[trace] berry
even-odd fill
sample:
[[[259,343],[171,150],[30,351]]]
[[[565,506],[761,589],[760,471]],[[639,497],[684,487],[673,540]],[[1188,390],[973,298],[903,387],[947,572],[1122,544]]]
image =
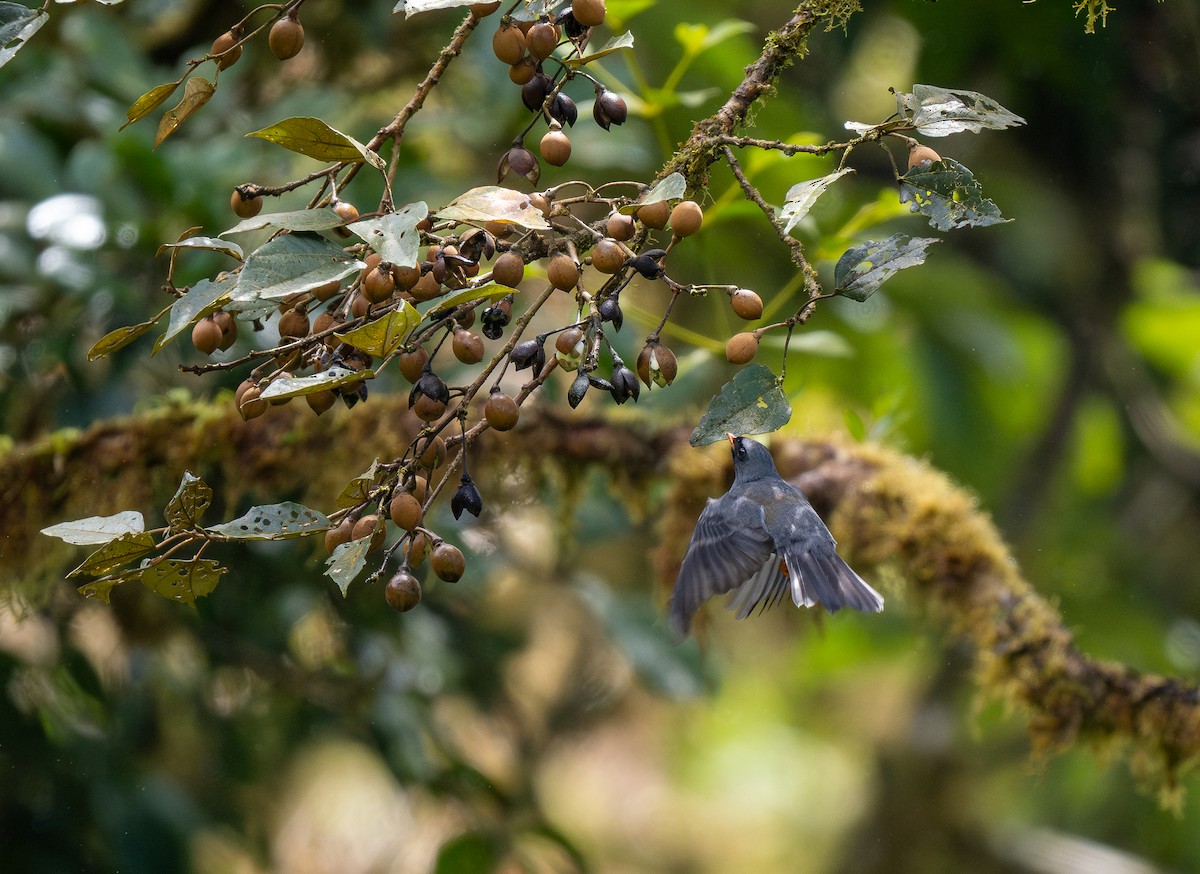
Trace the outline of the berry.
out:
[[[361,517],[353,526],[351,540],[360,540],[367,537],[371,538],[368,551],[375,551],[384,543],[385,531],[381,518],[378,514],[369,514]]]
[[[726,357],[732,364],[745,364],[752,360],[757,353],[759,342],[758,338],[751,332],[736,333],[728,342],[726,349]]]
[[[479,363],[484,356],[484,345],[482,339],[477,335],[467,330],[461,329],[455,331],[452,340],[452,352],[460,362],[470,365]]]
[[[576,21],[584,27],[591,27],[600,25],[604,20],[606,11],[605,0],[573,0],[571,7],[571,12]]]
[[[400,529],[411,532],[423,523],[423,509],[420,501],[409,492],[398,492],[393,498],[389,506],[389,514],[392,520]]]
[[[540,22],[531,26],[525,36],[526,47],[531,55],[538,60],[543,60],[552,54],[559,41],[559,30],[555,25],[548,22]]]
[[[236,320],[230,314],[223,311],[218,311],[212,315],[213,320],[221,329],[223,337],[218,348],[222,351],[226,351],[233,346],[237,339],[238,331]]]
[[[350,516],[346,516],[338,525],[327,530],[325,534],[325,548],[328,554],[332,554],[339,545],[349,542],[352,538],[352,533],[354,525],[354,521]]]
[[[408,565],[412,567],[419,567],[424,561],[432,544],[431,539],[423,532],[418,531],[413,533],[410,537],[410,541],[406,555]]]
[[[649,390],[655,385],[662,387],[669,385],[673,382],[677,374],[678,366],[676,357],[671,350],[657,342],[650,342],[644,347],[639,355],[636,367],[639,377],[646,385]]]
[[[691,236],[699,230],[703,221],[703,212],[700,206],[693,201],[685,200],[676,205],[671,211],[669,220],[670,226],[675,235],[682,237]]]
[[[237,409],[244,421],[259,417],[265,413],[268,406],[268,402],[260,398],[261,388],[256,384],[251,384],[242,391],[237,403]]]
[[[627,257],[627,252],[618,242],[609,238],[605,238],[596,243],[591,252],[591,263],[599,272],[607,274],[615,274],[624,264]]]
[[[269,47],[274,55],[281,61],[290,59],[299,53],[304,43],[305,34],[303,26],[292,13],[275,22],[271,27],[268,38]]]
[[[534,78],[537,73],[537,62],[531,58],[525,58],[509,67],[509,78],[515,85],[524,86]]]
[[[923,169],[927,168],[930,164],[939,162],[943,159],[935,150],[925,145],[913,143],[910,147],[908,155],[908,169],[911,170],[919,166]]]
[[[549,131],[542,137],[539,147],[540,154],[546,162],[554,166],[564,166],[570,158],[572,147],[570,141],[558,122],[553,122]]]
[[[400,353],[398,360],[399,367],[404,378],[414,384],[419,380],[429,359],[429,353],[423,346]]]
[[[614,213],[609,216],[605,229],[608,236],[613,239],[622,242],[632,239],[636,231],[635,221],[632,216],[619,213]]]
[[[564,253],[560,253],[551,257],[547,270],[547,277],[549,281],[555,288],[566,291],[572,290],[578,284],[580,276],[579,267],[572,257]]]
[[[445,463],[447,451],[444,439],[440,436],[434,436],[426,445],[417,460],[424,467],[430,470],[434,470]]]
[[[391,297],[395,288],[395,280],[391,271],[382,264],[369,272],[361,284],[361,291],[364,297],[371,303],[380,303]]]
[[[664,200],[640,207],[637,212],[637,218],[645,225],[653,229],[661,229],[665,227],[670,218],[671,210],[669,202]]]
[[[516,287],[523,280],[524,262],[519,254],[511,251],[500,255],[493,264],[492,271],[493,280],[502,285],[510,287]]]
[[[414,413],[422,420],[428,422],[432,422],[440,418],[446,411],[446,403],[423,394],[414,401],[411,407]]]
[[[262,197],[256,194],[251,194],[247,186],[239,186],[233,190],[230,201],[232,210],[241,218],[252,218],[260,212],[263,204]]]
[[[203,354],[210,355],[219,348],[223,335],[222,330],[210,316],[202,319],[193,327],[192,340],[194,347]]]
[[[444,293],[441,285],[433,270],[423,274],[409,292],[415,301],[420,302],[431,300]]]
[[[491,0],[491,2],[486,2],[471,4],[470,9],[471,14],[475,17],[481,19],[493,13],[498,10],[501,4],[501,0]]]
[[[390,578],[385,588],[385,599],[390,607],[398,612],[405,613],[418,605],[421,599],[421,586],[416,577],[406,569],[402,569]]]
[[[219,36],[213,43],[210,50],[211,54],[221,56],[216,58],[216,63],[219,70],[224,70],[233,65],[241,57],[243,47],[237,44],[240,37],[240,31],[230,30]]]
[[[525,37],[519,27],[512,25],[499,28],[493,37],[492,45],[495,56],[502,62],[511,66],[519,62],[525,55],[526,46]]]
[[[736,315],[745,320],[755,320],[761,318],[763,310],[763,303],[760,297],[754,292],[748,289],[736,289],[730,296],[732,308]]]
[[[330,280],[330,281],[312,289],[311,292],[314,298],[318,301],[323,302],[327,301],[340,291],[340,280]]]
[[[442,580],[449,583],[457,582],[465,572],[465,559],[462,552],[456,547],[443,542],[437,545],[432,552],[431,561],[432,570]]]
[[[310,328],[310,322],[306,315],[301,310],[289,310],[279,318],[278,329],[281,339],[298,339],[308,335]]]
[[[485,405],[484,414],[489,426],[497,431],[508,431],[515,427],[519,418],[519,407],[515,400],[496,387],[491,393]]]
[[[628,114],[628,108],[625,100],[619,95],[609,90],[598,88],[593,106],[593,120],[605,130],[609,130],[612,124],[621,125],[626,121]]]
[[[326,390],[317,392],[309,393],[305,397],[310,409],[319,416],[333,407],[337,400],[337,397],[332,390]]]
[[[347,201],[339,200],[334,200],[331,205],[332,208],[342,221],[347,224],[354,222],[359,218],[359,212],[354,204]]]

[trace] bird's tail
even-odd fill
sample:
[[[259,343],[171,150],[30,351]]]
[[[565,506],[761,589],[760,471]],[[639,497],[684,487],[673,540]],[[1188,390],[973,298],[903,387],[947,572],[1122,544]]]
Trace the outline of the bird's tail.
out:
[[[791,582],[792,599],[797,606],[809,606],[818,602],[831,613],[848,606],[863,612],[874,613],[883,611],[884,598],[864,580],[831,549],[810,549],[794,567],[789,564],[788,572]]]

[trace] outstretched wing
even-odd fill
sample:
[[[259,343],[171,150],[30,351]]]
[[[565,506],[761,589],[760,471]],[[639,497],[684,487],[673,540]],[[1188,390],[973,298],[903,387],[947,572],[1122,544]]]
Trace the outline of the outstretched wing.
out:
[[[786,531],[776,530],[775,546],[783,557],[791,585],[792,599],[797,606],[810,606],[818,602],[832,613],[846,606],[865,612],[882,612],[884,603],[882,596],[861,578],[836,552],[834,539],[814,509],[805,501],[803,507]]]
[[[694,615],[702,603],[712,596],[735,589],[756,575],[773,552],[772,540],[765,527],[761,506],[749,500],[727,494],[721,498],[709,501],[699,519],[680,569],[668,609],[669,624],[680,637],[687,634]]]

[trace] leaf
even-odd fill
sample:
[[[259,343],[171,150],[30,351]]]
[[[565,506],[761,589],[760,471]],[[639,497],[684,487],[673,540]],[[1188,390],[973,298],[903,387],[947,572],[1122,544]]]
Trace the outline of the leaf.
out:
[[[362,268],[363,263],[348,255],[338,245],[317,237],[288,234],[270,241],[248,255],[231,297],[236,301],[273,300],[314,288],[331,280],[340,279]]]
[[[736,19],[728,19],[711,28],[704,24],[678,23],[674,29],[674,35],[686,54],[694,57],[737,35],[754,31],[753,23]]]
[[[335,502],[338,509],[344,509],[361,503],[369,497],[371,491],[375,487],[379,469],[379,460],[377,457],[368,469],[353,479],[342,489]]]
[[[352,223],[346,227],[363,239],[385,262],[402,267],[411,267],[417,265],[420,245],[420,233],[415,226],[428,216],[428,207],[422,200],[404,207],[397,212]]]
[[[354,370],[336,365],[317,374],[301,377],[278,377],[263,389],[260,398],[267,400],[275,399],[279,400],[328,390],[363,381],[375,377],[372,369]]]
[[[227,276],[215,281],[205,279],[198,282],[173,303],[170,309],[171,313],[167,329],[155,342],[151,355],[155,355],[180,333],[186,329],[199,319],[216,311],[238,282],[235,276]]]
[[[438,219],[478,224],[491,221],[513,224],[530,229],[550,229],[549,224],[539,209],[530,202],[529,196],[516,190],[494,186],[484,186],[471,189],[458,197],[436,213]]]
[[[478,0],[398,0],[393,9],[393,14],[403,11],[407,18],[420,13],[442,9],[455,8],[470,5]]]
[[[135,325],[115,329],[107,334],[94,344],[88,352],[87,357],[89,361],[93,361],[118,350],[150,331],[172,307],[166,307],[151,319]]]
[[[221,577],[227,570],[215,561],[194,559],[183,560],[169,559],[141,569],[141,579],[144,585],[165,598],[194,606],[195,598],[209,595],[216,587]]]
[[[120,584],[142,576],[142,569],[139,567],[130,569],[119,574],[111,575],[98,579],[79,587],[78,591],[86,597],[96,599],[109,604],[111,590]]]
[[[127,121],[119,127],[119,131],[143,118],[167,100],[179,86],[180,81],[159,84],[136,99],[126,112]]]
[[[167,138],[172,134],[195,112],[208,102],[215,92],[215,86],[201,76],[192,76],[186,81],[184,96],[178,104],[166,113],[160,121],[153,143],[155,149]]]
[[[968,168],[950,158],[944,158],[939,162],[934,162],[926,168],[914,167],[900,179],[900,203],[910,203],[910,211],[927,216],[931,226],[942,231],[973,226],[984,226],[1007,222],[994,202],[982,196],[982,188]]]
[[[436,306],[426,312],[425,316],[433,316],[469,302],[483,300],[495,300],[511,294],[517,293],[518,290],[496,283],[489,284],[476,289],[465,289],[439,301]]]
[[[1025,120],[1011,112],[994,100],[978,92],[940,88],[936,86],[916,84],[912,93],[895,92],[900,114],[908,117],[911,124],[927,136],[938,137],[960,132],[978,132],[984,128],[998,130],[1025,124]]]
[[[940,241],[934,238],[910,238],[902,234],[896,234],[881,241],[869,241],[846,251],[839,259],[835,266],[835,293],[861,302],[866,300],[885,281],[901,269],[921,264],[925,261],[927,247]]]
[[[334,333],[337,339],[373,356],[382,358],[390,355],[402,344],[409,333],[422,320],[420,315],[407,301],[402,301],[400,308],[392,311],[383,317],[358,327],[345,333]]]
[[[177,490],[165,509],[165,517],[171,530],[180,531],[197,528],[205,511],[211,504],[213,491],[202,479],[189,471],[185,471]]]
[[[337,584],[343,596],[346,596],[350,584],[365,567],[367,555],[370,550],[372,537],[367,536],[341,544],[337,547],[327,560],[325,573]]]
[[[211,237],[202,236],[188,238],[175,243],[167,243],[160,246],[156,254],[161,255],[165,250],[180,248],[192,248],[206,250],[218,251],[240,260],[244,259],[243,249],[235,243]]]
[[[634,47],[634,38],[631,32],[627,31],[623,35],[612,37],[600,48],[581,57],[572,57],[565,60],[566,64],[571,67],[580,67],[620,50]]]
[[[295,539],[326,530],[331,527],[329,519],[321,513],[299,504],[290,501],[270,505],[254,506],[245,515],[232,521],[209,527],[205,530],[229,539],[242,541]]]
[[[647,194],[634,204],[629,204],[621,207],[619,212],[628,215],[635,213],[643,206],[660,201],[682,199],[686,191],[686,180],[680,172],[674,172],[657,183]]]
[[[382,172],[386,172],[386,164],[379,154],[369,149],[366,145],[328,125],[320,119],[312,117],[291,117],[244,136],[264,139],[288,149],[318,160],[349,164],[366,162]]]
[[[780,386],[778,377],[762,364],[750,364],[743,368],[730,382],[726,383],[708,406],[699,424],[688,440],[691,445],[700,446],[723,439],[728,432],[738,435],[760,434],[777,430],[789,421],[792,413],[791,407]]]
[[[817,200],[833,182],[845,175],[855,172],[852,168],[845,168],[825,176],[796,184],[790,188],[785,197],[785,202],[778,219],[785,223],[784,232],[789,233],[809,212]]]
[[[438,852],[432,874],[463,874],[463,872],[489,872],[502,870],[502,863],[504,859],[504,848],[494,833],[479,831],[460,834],[442,845]]]
[[[220,236],[257,230],[272,227],[293,231],[325,231],[341,225],[345,222],[332,208],[325,207],[317,209],[307,209],[265,214],[246,219],[219,234]]]
[[[50,18],[45,9],[34,9],[14,2],[0,2],[0,67],[4,66]]]
[[[82,545],[104,544],[130,533],[140,533],[145,530],[144,519],[141,513],[136,511],[124,511],[110,516],[96,516],[50,526],[41,530],[42,534],[58,538],[68,543]]]
[[[128,563],[144,556],[153,551],[156,545],[153,535],[147,532],[125,534],[105,544],[93,553],[79,566],[67,574],[68,579],[79,576],[102,576],[110,573]]]

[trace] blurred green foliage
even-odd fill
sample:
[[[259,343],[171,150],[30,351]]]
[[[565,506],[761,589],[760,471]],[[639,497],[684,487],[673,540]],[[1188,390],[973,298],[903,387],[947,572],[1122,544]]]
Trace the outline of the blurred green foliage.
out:
[[[1081,748],[1031,768],[1017,723],[993,705],[978,711],[957,654],[920,635],[896,588],[882,618],[842,617],[820,624],[786,609],[741,624],[720,621],[706,652],[669,646],[655,620],[647,559],[657,496],[614,497],[600,478],[566,482],[529,470],[525,484],[488,483],[512,497],[499,519],[462,530],[472,569],[457,587],[431,587],[420,609],[399,618],[362,590],[344,601],[321,580],[319,557],[276,544],[241,551],[230,579],[191,612],[140,591],[116,592],[111,609],[82,601],[68,585],[34,615],[0,614],[0,838],[14,871],[449,870],[572,870],[815,871],[1090,870],[1034,866],[1035,832],[1094,840],[1174,870],[1200,870],[1200,826],[1193,791],[1179,816],[1163,810],[1125,771]],[[1021,130],[955,136],[932,145],[970,167],[1011,224],[945,234],[924,265],[899,274],[866,302],[826,302],[794,342],[786,385],[794,434],[849,430],[927,457],[976,492],[1013,544],[1027,577],[1059,606],[1088,653],[1194,679],[1200,668],[1200,553],[1200,171],[1196,8],[1183,0],[1122,6],[1088,37],[1066,2],[965,4],[876,2],[841,29],[819,34],[755,117],[755,135],[815,143],[843,137],[845,120],[880,122],[895,108],[888,90],[923,82],[983,91],[1029,121]],[[389,1],[308,0],[306,51],[282,67],[259,45],[224,74],[214,100],[155,151],[153,118],[119,132],[126,108],[141,93],[174,77],[251,3],[195,1],[51,6],[51,22],[0,71],[0,420],[14,441],[120,414],[180,386],[208,394],[239,379],[179,375],[191,353],[179,343],[150,359],[148,339],[90,365],[85,351],[110,328],[143,320],[161,307],[165,260],[154,252],[193,226],[213,234],[235,223],[227,205],[234,184],[283,182],[313,169],[309,161],[243,134],[292,115],[313,115],[364,141],[402,106],[459,19],[455,12],[393,17]],[[609,132],[579,124],[571,164],[543,180],[649,178],[697,118],[715,111],[757,53],[761,37],[791,14],[788,3],[703,0],[684,5],[610,0],[611,25],[635,32],[635,50],[605,60],[603,81],[630,97],[631,123]],[[408,129],[396,199],[440,203],[494,178],[495,162],[526,114],[488,47],[490,20]],[[672,267],[695,282],[732,282],[758,291],[774,318],[795,311],[804,294],[783,248],[725,168],[714,167],[702,244],[681,246]],[[864,149],[797,230],[829,284],[838,254],[867,237],[933,232],[897,201],[886,159]],[[737,322],[722,299],[688,305],[664,338],[681,356],[680,382],[642,398],[647,415],[695,424],[706,401],[735,372],[718,354]],[[834,171],[832,159],[745,154],[745,168],[768,202],[780,205],[792,184]],[[658,318],[654,289],[640,296],[621,338],[630,359]],[[189,258],[183,282],[212,275],[218,256]],[[381,193],[364,172],[345,196],[369,204]],[[781,348],[765,341],[759,360],[779,372]],[[357,781],[350,789],[326,782],[339,769]]]

